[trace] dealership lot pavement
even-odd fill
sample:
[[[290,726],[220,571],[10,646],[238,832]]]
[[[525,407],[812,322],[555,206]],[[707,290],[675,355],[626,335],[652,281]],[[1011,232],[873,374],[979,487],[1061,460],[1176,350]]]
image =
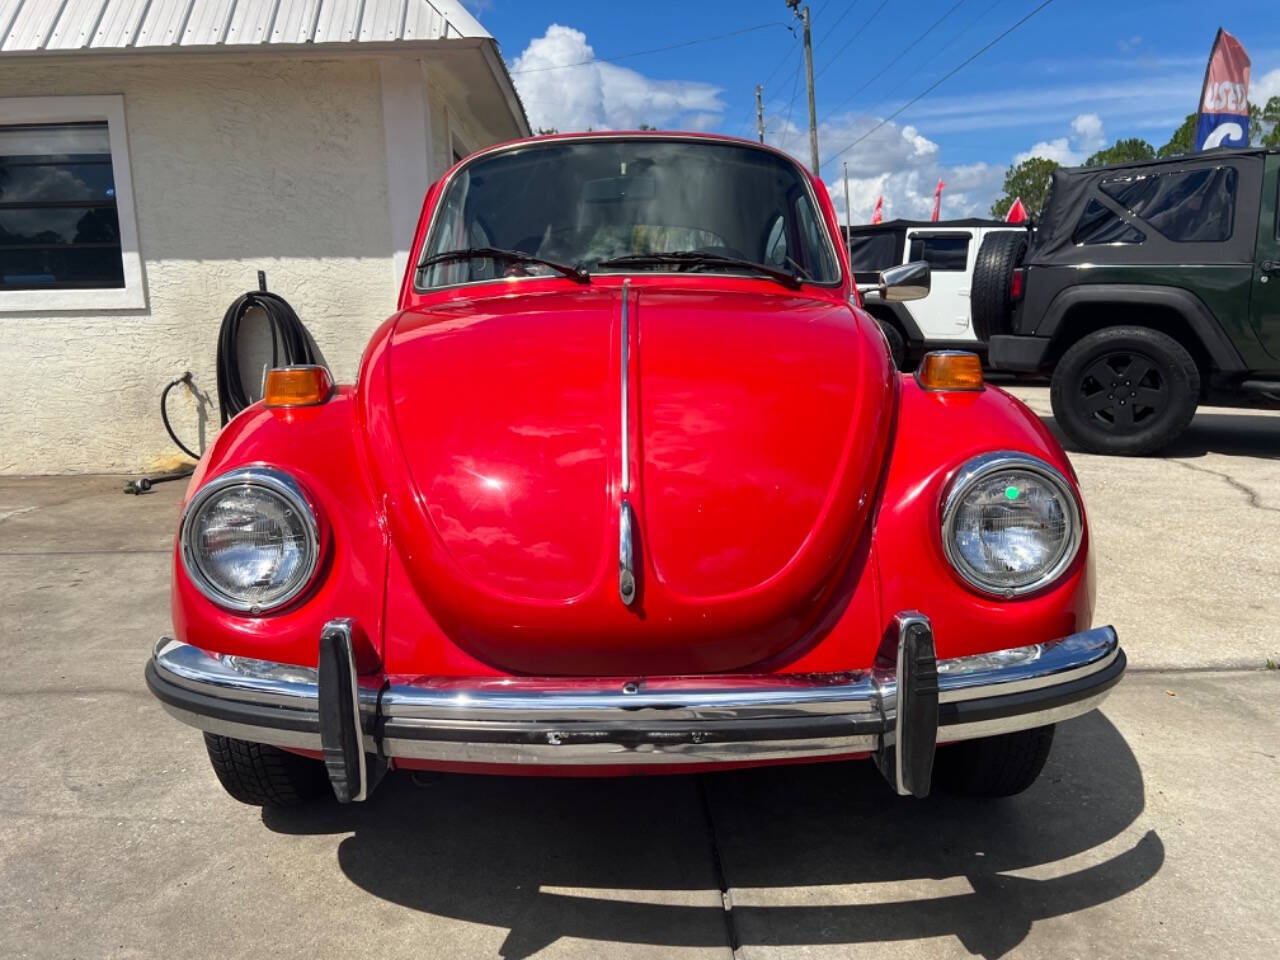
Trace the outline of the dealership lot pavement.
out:
[[[423,956],[586,957],[791,957],[901,956],[1199,956],[1210,942],[1234,957],[1273,957],[1280,932],[1273,904],[1279,867],[1280,671],[1265,669],[1280,650],[1280,415],[1207,410],[1165,459],[1125,460],[1073,455],[1090,507],[1098,570],[1098,622],[1115,622],[1130,655],[1131,672],[1101,711],[1063,725],[1042,781],[1020,799],[985,805],[939,796],[921,802],[896,800],[868,764],[786,768],[711,776],[593,781],[448,777],[388,780],[367,805],[283,814],[239,806],[219,791],[196,733],[167,718],[144,689],[142,666],[153,638],[167,629],[168,550],[182,484],[164,484],[146,498],[122,497],[118,478],[0,478],[0,621],[7,667],[0,675],[0,936],[6,958]],[[1035,411],[1049,413],[1043,388],[1016,389]]]

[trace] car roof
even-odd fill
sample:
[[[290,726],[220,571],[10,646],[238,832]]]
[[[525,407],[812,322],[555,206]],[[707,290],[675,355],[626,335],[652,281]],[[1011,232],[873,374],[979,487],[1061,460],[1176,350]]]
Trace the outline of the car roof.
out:
[[[480,156],[499,153],[519,147],[552,143],[650,139],[655,140],[716,143],[751,148],[781,157],[792,163],[808,177],[817,180],[805,164],[793,155],[775,146],[755,140],[716,132],[647,129],[649,130],[616,130],[561,132],[542,134],[500,142],[480,149],[464,158],[460,163]]]
[[[1106,171],[1169,165],[1185,165],[1190,162],[1215,162],[1236,157],[1255,156],[1263,156],[1271,154],[1280,154],[1280,148],[1222,148],[1205,151],[1181,154],[1169,157],[1149,160],[1129,161],[1097,166],[1060,167],[1060,172],[1068,176],[1082,176],[1096,174],[1101,171]]]

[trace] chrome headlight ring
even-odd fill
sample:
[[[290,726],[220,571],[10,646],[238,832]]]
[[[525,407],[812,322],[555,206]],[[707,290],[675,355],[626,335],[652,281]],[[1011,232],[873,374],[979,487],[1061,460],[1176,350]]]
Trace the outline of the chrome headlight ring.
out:
[[[959,576],[974,590],[989,597],[1005,599],[1029,595],[1048,587],[1059,579],[1075,560],[1084,538],[1084,518],[1080,501],[1066,477],[1048,462],[1029,454],[1013,451],[996,451],[975,457],[964,464],[946,487],[941,504],[941,538],[947,560]],[[1032,579],[1011,585],[1001,584],[983,576],[963,555],[956,540],[959,509],[965,498],[979,483],[1002,471],[1027,474],[1055,491],[1067,526],[1061,549]]]
[[[312,585],[320,564],[320,526],[310,500],[296,480],[284,471],[264,465],[255,465],[231,470],[212,479],[199,489],[184,509],[180,524],[179,545],[183,568],[188,578],[207,599],[222,608],[255,616],[282,608]],[[203,568],[197,553],[195,528],[205,509],[215,504],[220,496],[242,487],[257,488],[277,498],[296,514],[299,521],[305,554],[295,576],[291,577],[287,588],[262,600],[236,596],[214,582]]]

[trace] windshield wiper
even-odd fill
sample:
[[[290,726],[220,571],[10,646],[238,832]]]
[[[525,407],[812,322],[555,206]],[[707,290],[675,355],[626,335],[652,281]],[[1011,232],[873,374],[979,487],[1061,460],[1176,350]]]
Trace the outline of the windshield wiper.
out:
[[[597,267],[640,265],[672,265],[695,266],[701,265],[735,267],[751,270],[765,275],[789,287],[799,288],[803,279],[797,274],[742,258],[700,251],[674,251],[672,252],[626,255],[599,261]]]
[[[509,262],[542,265],[580,283],[590,283],[590,274],[583,265],[573,266],[520,251],[491,247],[471,247],[447,251],[425,257],[416,267],[420,270],[436,264],[462,260],[479,259],[490,259]]]

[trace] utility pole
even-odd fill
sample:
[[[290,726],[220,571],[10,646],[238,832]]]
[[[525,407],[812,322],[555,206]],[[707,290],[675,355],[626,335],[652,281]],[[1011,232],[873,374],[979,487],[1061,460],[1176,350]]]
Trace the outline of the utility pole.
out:
[[[762,93],[763,89],[762,85],[757,84],[755,89],[756,95],[756,120],[758,139],[760,143],[764,143],[764,134],[765,130],[763,116]]]
[[[812,53],[810,8],[807,4],[802,10],[798,9],[800,0],[786,0],[786,4],[803,23],[803,39],[805,56],[809,119],[809,133],[811,157],[811,170],[815,176],[820,175],[819,167],[820,163],[818,145],[816,107]]]

